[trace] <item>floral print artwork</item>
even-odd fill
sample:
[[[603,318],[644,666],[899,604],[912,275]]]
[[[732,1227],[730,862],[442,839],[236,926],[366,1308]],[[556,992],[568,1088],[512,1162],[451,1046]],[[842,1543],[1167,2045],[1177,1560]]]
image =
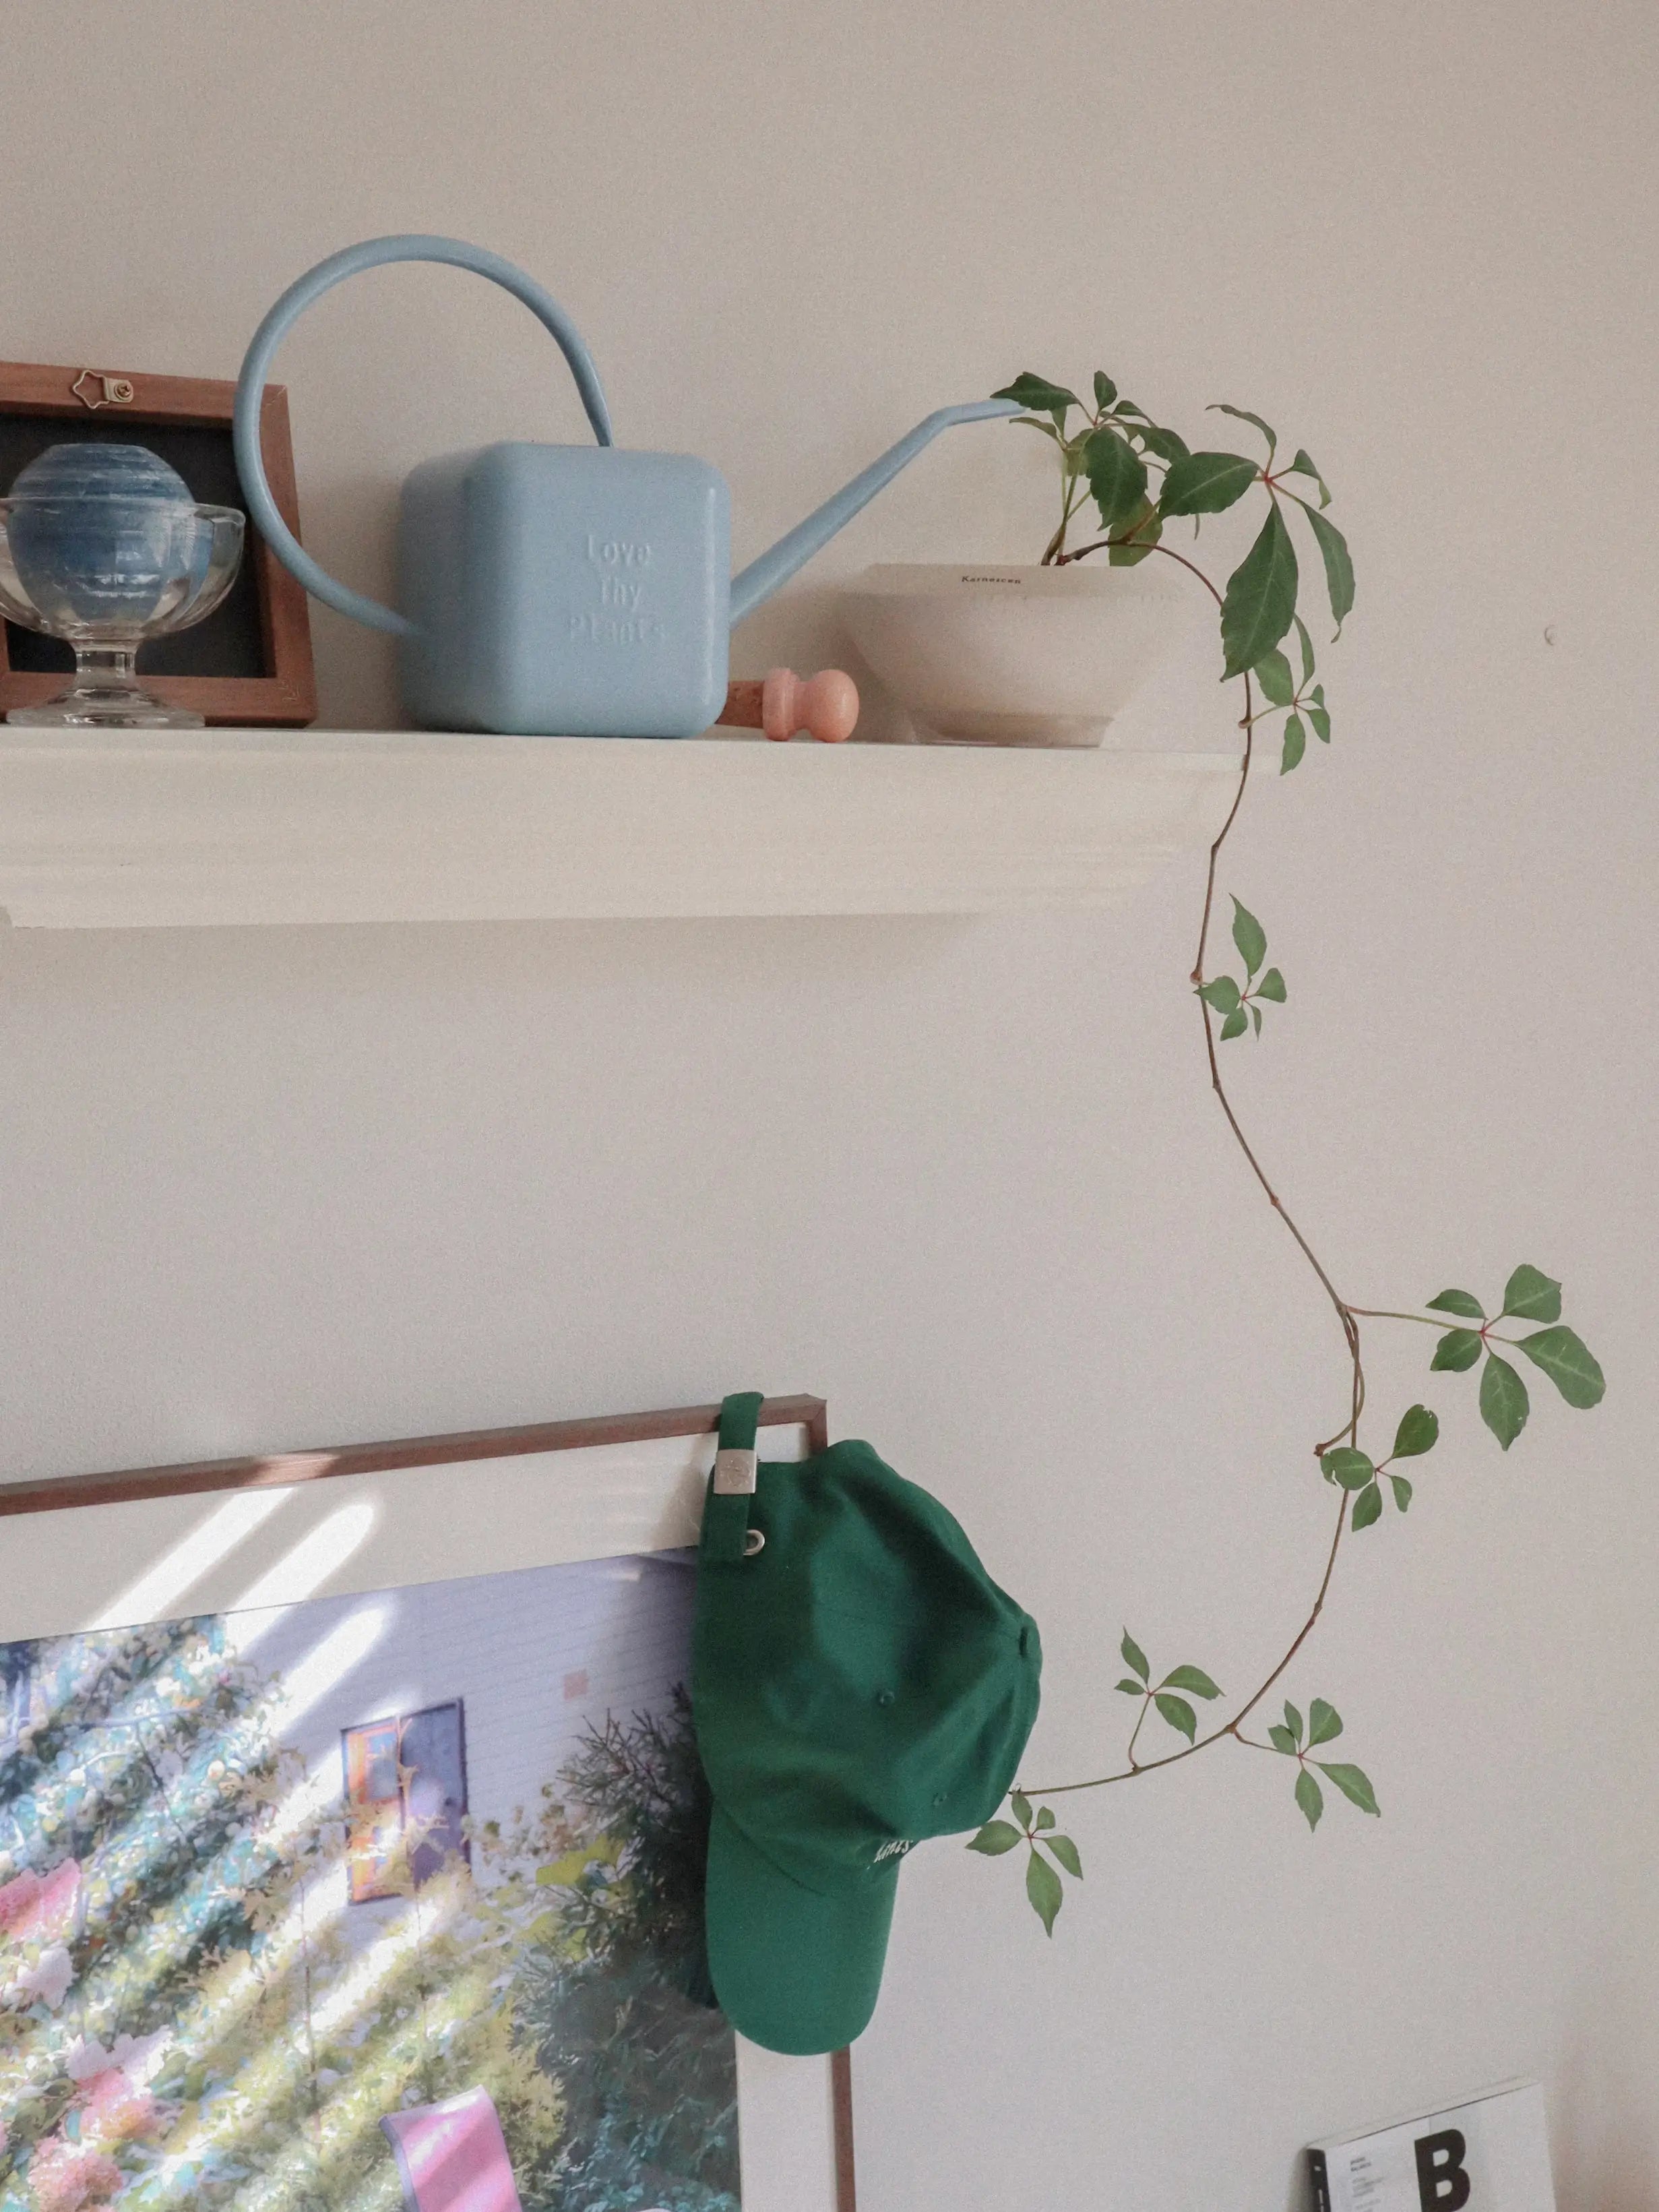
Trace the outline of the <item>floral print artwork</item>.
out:
[[[483,2087],[499,2114],[524,2212],[738,2212],[732,2037],[702,1986],[696,1871],[705,1811],[686,1706],[605,1719],[510,1820],[467,1824],[464,1850],[433,1849],[411,1814],[380,1902],[343,1910],[350,1835],[337,1771],[307,1764],[290,1743],[285,1680],[210,1617],[0,1647],[0,2212],[399,2212],[404,2198],[382,2118]],[[428,1842],[418,1883],[410,1863]]]

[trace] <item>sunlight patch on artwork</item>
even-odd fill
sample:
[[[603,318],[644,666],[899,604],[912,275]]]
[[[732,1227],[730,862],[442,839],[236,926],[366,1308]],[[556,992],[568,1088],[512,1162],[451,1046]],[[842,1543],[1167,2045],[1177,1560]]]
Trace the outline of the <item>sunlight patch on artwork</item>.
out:
[[[283,1725],[291,1731],[365,1661],[380,1642],[387,1618],[383,1609],[371,1607],[353,1614],[296,1661],[283,1679],[280,1692],[270,1698],[267,1722],[275,1726],[279,1713]],[[275,1614],[255,1617],[251,1633],[235,1638],[233,1647],[240,1658],[246,1661],[276,1626]]]

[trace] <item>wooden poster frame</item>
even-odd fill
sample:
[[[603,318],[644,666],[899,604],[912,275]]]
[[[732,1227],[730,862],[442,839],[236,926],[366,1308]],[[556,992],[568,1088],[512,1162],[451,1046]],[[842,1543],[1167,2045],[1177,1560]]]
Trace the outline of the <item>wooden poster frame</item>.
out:
[[[258,676],[143,676],[144,685],[168,704],[201,713],[210,726],[303,726],[315,720],[317,703],[308,606],[304,589],[277,561],[250,520],[244,555],[254,572],[266,673]],[[230,434],[236,386],[232,381],[0,361],[0,416],[204,427]],[[299,537],[297,495],[286,388],[270,384],[264,391],[261,417],[262,451],[272,496],[291,532]],[[0,716],[12,707],[43,705],[64,687],[61,673],[12,671],[0,623]]]
[[[713,1437],[718,1428],[720,1407],[715,1403],[635,1414],[550,1422],[289,1452],[0,1483],[0,1521],[91,1508],[131,1506],[149,1501],[326,1483],[333,1480],[670,1439]],[[843,2050],[830,2056],[830,2079],[836,2212],[857,2212],[850,2051]],[[805,1395],[765,1399],[759,1425],[804,1429],[811,1454],[828,1448],[827,1405],[822,1398]]]

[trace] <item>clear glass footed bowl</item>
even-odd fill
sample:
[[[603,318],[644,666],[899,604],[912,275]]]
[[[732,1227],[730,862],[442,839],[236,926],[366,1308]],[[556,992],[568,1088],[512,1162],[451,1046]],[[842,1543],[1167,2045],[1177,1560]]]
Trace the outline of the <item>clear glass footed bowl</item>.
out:
[[[6,720],[23,726],[124,728],[201,726],[203,715],[168,706],[143,690],[136,672],[137,653],[145,641],[199,623],[220,605],[238,573],[246,520],[240,510],[196,504],[178,474],[143,447],[96,443],[52,447],[19,474],[9,496],[0,502],[0,612],[5,618],[71,644],[76,671],[68,688],[44,706],[13,708]]]

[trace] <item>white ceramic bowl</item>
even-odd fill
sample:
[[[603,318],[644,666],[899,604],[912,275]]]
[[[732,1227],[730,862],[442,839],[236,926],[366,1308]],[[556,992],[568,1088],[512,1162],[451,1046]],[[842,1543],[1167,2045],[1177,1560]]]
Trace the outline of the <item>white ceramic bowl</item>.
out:
[[[843,593],[844,617],[861,654],[907,711],[922,739],[991,745],[1097,746],[1112,719],[1156,668],[1194,611],[1186,579],[1155,556],[1130,568],[1113,568],[1104,561],[1062,568],[890,564],[867,568]]]

